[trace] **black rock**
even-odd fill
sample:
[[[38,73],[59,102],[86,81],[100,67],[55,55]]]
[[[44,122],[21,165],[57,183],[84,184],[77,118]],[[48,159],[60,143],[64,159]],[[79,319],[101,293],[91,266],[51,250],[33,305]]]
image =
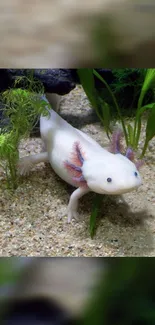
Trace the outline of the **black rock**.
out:
[[[43,84],[45,91],[45,93],[55,93],[60,95],[64,95],[69,93],[69,92],[75,88],[76,84],[80,84],[80,81],[77,74],[77,69],[34,69],[34,77],[41,81]],[[13,86],[14,82],[18,76],[27,76],[30,71],[33,71],[29,69],[0,69],[0,92],[1,92]],[[103,76],[107,83],[111,83],[113,80],[113,75],[112,70],[108,69],[95,69],[101,74],[99,75]],[[96,87],[103,87],[103,83],[95,77],[95,83]],[[20,88],[20,87],[24,88],[24,84],[22,80],[16,87]]]
[[[34,77],[41,81],[43,84],[45,91],[45,93],[56,93],[60,95],[64,95],[69,93],[70,91],[74,89],[76,85],[73,79],[71,74],[70,69],[34,69]],[[17,77],[26,75],[29,73],[30,69],[8,69],[7,73],[8,72],[10,76],[11,81],[14,82],[14,81]],[[24,87],[23,82],[22,83],[17,86],[19,87]],[[0,77],[1,79],[1,74]]]
[[[35,299],[30,299],[16,302],[8,304],[8,310],[2,317],[1,325],[5,325],[60,325],[71,325],[76,324],[75,322],[69,314],[59,306],[45,298],[37,298]]]
[[[113,73],[111,69],[95,68],[95,69],[105,80],[108,84],[111,84],[114,79]],[[80,81],[77,73],[77,69],[71,69],[71,74],[73,79],[76,84],[80,84]],[[105,87],[103,83],[95,76],[94,78],[95,80],[95,84],[96,88],[103,88]]]
[[[0,92],[2,92],[9,88],[13,85],[12,79],[8,69],[0,69]]]

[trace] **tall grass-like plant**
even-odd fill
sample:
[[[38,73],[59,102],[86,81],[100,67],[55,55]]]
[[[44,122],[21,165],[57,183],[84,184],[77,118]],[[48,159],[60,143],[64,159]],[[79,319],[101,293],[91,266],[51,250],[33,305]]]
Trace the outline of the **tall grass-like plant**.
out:
[[[110,84],[111,89],[115,96],[118,102],[121,109],[121,111],[124,116],[129,114],[132,115],[133,113],[133,107],[137,107],[138,99],[143,83],[146,73],[147,69],[135,69],[127,68],[123,69],[112,69],[113,79]],[[150,101],[152,94],[151,93],[147,93],[146,100],[147,101],[145,102]],[[104,98],[104,94],[103,92],[103,96]]]
[[[92,239],[93,239],[95,232],[96,219],[100,210],[103,199],[103,196],[99,194],[95,194],[94,201],[93,200],[93,205],[90,218],[90,235]]]
[[[141,157],[143,157],[146,151],[149,142],[155,135],[155,121],[154,116],[155,102],[142,106],[143,100],[149,89],[155,88],[155,69],[146,69],[146,74],[144,74],[144,79],[141,91],[139,96],[138,105],[136,112],[134,123],[134,127],[130,124],[126,124],[122,114],[121,115],[121,110],[114,94],[110,87],[104,79],[95,69],[82,69],[78,69],[78,74],[80,78],[81,83],[89,99],[91,104],[97,112],[97,114],[105,127],[106,132],[111,131],[110,127],[110,123],[112,118],[109,105],[105,102],[103,98],[100,100],[99,95],[95,87],[94,76],[96,76],[106,87],[114,103],[119,118],[121,122],[127,146],[131,146],[133,149],[137,149],[140,137],[141,131],[141,123],[142,115],[146,112],[148,113],[148,117],[147,122],[145,143],[142,152]],[[91,88],[88,80],[91,75]],[[102,108],[99,104],[99,102],[102,102]],[[88,75],[88,70],[90,71]],[[108,107],[108,109],[105,108]]]
[[[111,89],[107,83],[94,68],[93,70],[93,74],[105,85],[108,90],[110,95],[111,95],[112,98],[116,108],[116,110],[121,121],[124,133],[125,139],[126,139],[126,143],[128,143],[128,141],[127,132],[125,127],[125,123],[122,117],[120,108],[114,95],[112,91],[111,90]]]
[[[149,142],[155,135],[155,116],[154,112],[155,108],[155,103],[150,104],[143,106],[142,105],[145,96],[147,92],[150,88],[155,88],[155,69],[148,69],[147,71],[141,91],[138,102],[138,106],[136,114],[134,129],[134,148],[137,148],[140,136],[141,130],[141,121],[142,115],[145,111],[149,110],[149,113],[147,122],[146,133],[146,137],[144,147],[142,153],[143,157],[145,153]],[[152,120],[152,123],[149,121]]]
[[[110,108],[107,102],[106,102],[100,97],[96,88],[95,87],[95,83],[93,70],[91,69],[77,69],[77,72],[80,79],[80,81],[87,96],[91,105],[95,110],[97,115],[101,121],[105,128],[108,137],[109,139],[109,135],[111,132],[110,123],[111,119]]]
[[[48,104],[44,101],[40,99],[39,94],[33,93],[36,91],[43,95],[44,91],[42,84],[37,81],[33,80],[30,75],[30,79],[26,77],[20,77],[16,80],[16,84],[24,79],[24,81],[27,85],[28,90],[18,89],[10,89],[2,93],[2,99],[5,104],[5,107],[3,113],[4,117],[9,118],[9,123],[6,127],[1,129],[0,134],[0,166],[4,169],[6,176],[8,188],[16,189],[19,181],[19,177],[17,171],[17,164],[19,157],[19,153],[18,149],[21,138],[22,139],[29,135],[35,124],[37,116],[41,114],[48,114],[45,108]]]
[[[141,156],[142,157],[144,156],[147,149],[148,145],[150,141],[155,135],[155,104],[152,104],[151,111],[148,117],[147,122],[145,133],[146,133],[145,141]]]
[[[98,281],[98,284],[95,289],[91,299],[88,301],[87,306],[84,312],[84,316],[82,322],[81,319],[77,325],[132,325],[143,325],[141,324],[150,325],[155,324],[155,313],[154,309],[155,297],[155,286],[154,281],[155,261],[151,258],[115,258],[107,259],[107,265],[105,260],[105,266]]]

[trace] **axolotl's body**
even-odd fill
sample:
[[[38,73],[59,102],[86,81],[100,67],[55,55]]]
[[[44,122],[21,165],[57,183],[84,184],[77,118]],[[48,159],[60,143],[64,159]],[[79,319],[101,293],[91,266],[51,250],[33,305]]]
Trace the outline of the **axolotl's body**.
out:
[[[70,222],[72,218],[77,216],[78,199],[90,191],[93,191],[100,194],[107,194],[114,195],[126,193],[138,188],[142,182],[139,172],[135,164],[126,157],[120,153],[114,154],[103,148],[94,140],[86,134],[79,130],[73,127],[58,115],[54,110],[49,110],[49,116],[40,116],[40,133],[45,146],[45,151],[40,153],[25,157],[20,159],[19,164],[20,172],[23,176],[28,172],[33,165],[42,162],[50,162],[51,165],[56,174],[68,183],[77,188],[71,195],[68,207],[68,222]]]

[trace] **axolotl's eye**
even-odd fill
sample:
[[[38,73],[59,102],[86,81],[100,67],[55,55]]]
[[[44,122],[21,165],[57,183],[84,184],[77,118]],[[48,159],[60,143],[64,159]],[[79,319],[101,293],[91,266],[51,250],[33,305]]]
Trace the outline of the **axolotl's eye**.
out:
[[[112,182],[112,178],[108,177],[110,178],[107,178],[107,182]]]
[[[134,174],[137,178],[138,174],[137,171],[136,173],[135,171]]]

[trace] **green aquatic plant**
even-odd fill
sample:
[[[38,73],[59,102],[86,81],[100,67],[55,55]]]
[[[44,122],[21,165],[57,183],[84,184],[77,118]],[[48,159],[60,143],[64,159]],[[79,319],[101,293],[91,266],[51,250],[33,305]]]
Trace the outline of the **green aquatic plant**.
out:
[[[14,133],[13,132],[7,133],[8,132],[0,134],[0,165],[5,172],[8,186],[9,187],[17,188],[18,178],[16,170],[16,164],[18,160],[19,156],[18,151],[18,142],[16,137]]]
[[[17,171],[17,164],[19,157],[19,153],[18,149],[20,141],[24,138],[28,136],[33,128],[37,120],[37,117],[41,114],[48,114],[46,109],[47,103],[42,100],[40,96],[44,93],[43,85],[33,80],[29,77],[19,77],[15,82],[15,87],[22,80],[26,83],[27,90],[23,89],[10,89],[2,93],[1,97],[3,102],[5,106],[3,110],[3,116],[8,118],[9,122],[7,126],[1,128],[0,133],[0,166],[4,169],[6,176],[8,187],[13,189],[17,188],[18,184],[19,178]],[[41,95],[34,93],[34,91],[40,92]]]
[[[155,324],[155,288],[154,281],[155,261],[151,258],[138,258],[140,257],[132,258],[133,257],[125,258],[126,257],[113,259],[108,258],[107,264],[103,270],[97,286],[91,298],[88,302],[84,312],[83,320],[78,321],[80,325],[132,325],[151,325]]]
[[[148,90],[151,88],[155,89],[155,69],[148,69],[146,73],[144,81],[142,87],[138,102],[138,107],[136,113],[134,128],[133,132],[133,148],[137,148],[140,136],[141,130],[141,123],[142,115],[148,110],[148,114],[146,128],[145,134],[146,134],[144,146],[142,152],[142,157],[144,156],[149,142],[155,135],[155,102],[142,106],[145,97]]]
[[[126,123],[126,119],[123,117],[120,106],[118,103],[114,93],[111,88],[100,74],[94,69],[78,69],[78,74],[82,85],[91,104],[94,108],[96,110],[97,114],[105,128],[108,138],[111,131],[110,124],[112,120],[112,117],[110,105],[101,98],[95,86],[94,77],[95,76],[102,82],[108,91],[111,98],[115,107],[118,117],[121,122],[125,138],[126,145],[131,147],[135,150],[137,150],[141,132],[141,123],[142,115],[146,112],[148,113],[147,117],[145,142],[142,151],[141,157],[143,157],[145,153],[148,146],[149,141],[155,136],[155,112],[154,114],[155,106],[155,102],[147,104],[142,106],[144,99],[148,91],[155,88],[155,69],[143,69],[143,73],[140,75],[144,78],[139,96],[138,103],[135,115],[134,123],[134,127],[130,124]]]
[[[107,88],[114,102],[120,121],[121,121],[127,146],[129,146],[135,150],[138,148],[139,138],[140,140],[141,128],[141,122],[142,114],[146,111],[148,111],[148,116],[146,126],[146,133],[144,146],[142,150],[141,158],[144,157],[149,142],[155,135],[155,102],[142,106],[143,101],[145,96],[147,92],[150,88],[155,87],[155,69],[148,69],[145,75],[145,76],[142,87],[139,97],[138,104],[138,106],[136,110],[136,115],[134,121],[134,126],[133,128],[131,124],[125,124],[125,120],[121,114],[121,110],[113,93],[110,88],[102,77],[94,70],[93,71],[96,77],[98,77],[104,84]]]
[[[96,219],[100,210],[103,199],[103,195],[99,194],[95,194],[95,196],[93,202],[92,210],[91,212],[89,225],[90,231],[90,235],[92,239],[93,239],[93,238],[95,234]]]
[[[88,98],[90,103],[95,110],[98,116],[105,128],[108,138],[110,137],[110,133],[112,132],[110,126],[111,116],[110,111],[110,107],[107,102],[104,101],[103,98],[100,97],[96,88],[95,87],[95,82],[94,78],[93,69],[77,69],[77,71],[80,81],[85,92]]]
[[[113,92],[118,102],[121,109],[122,114],[125,115],[130,114],[132,117],[133,113],[134,115],[133,108],[137,106],[138,99],[143,83],[147,69],[126,68],[124,69],[114,69],[112,70],[113,78],[112,82],[110,84],[111,89]],[[146,103],[152,99],[151,97],[152,97],[150,93],[147,93]]]

